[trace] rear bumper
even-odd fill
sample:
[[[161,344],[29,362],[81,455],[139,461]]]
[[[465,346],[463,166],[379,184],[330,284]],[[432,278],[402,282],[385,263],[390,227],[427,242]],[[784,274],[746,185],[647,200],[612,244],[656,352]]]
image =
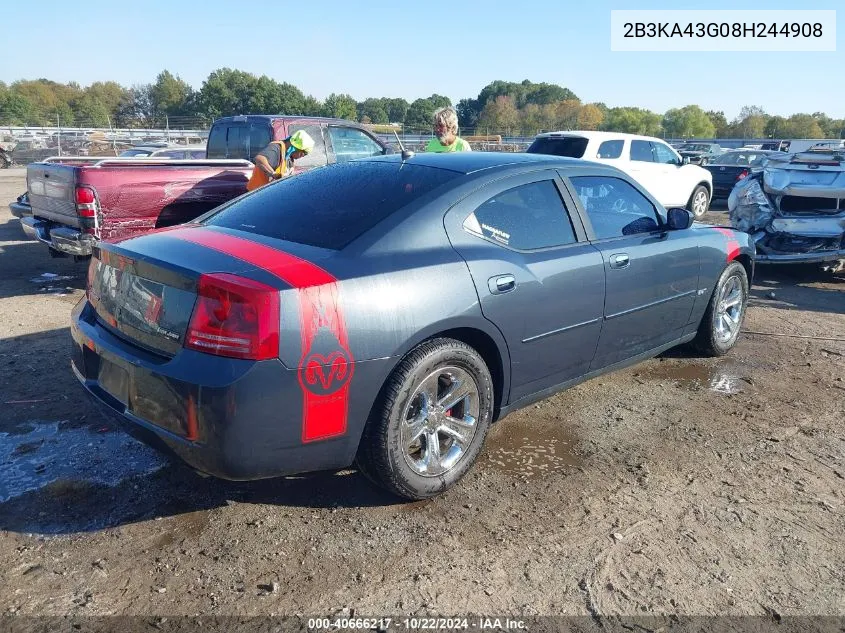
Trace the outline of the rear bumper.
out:
[[[845,258],[845,249],[841,249],[834,251],[823,251],[808,253],[792,253],[784,254],[762,253],[758,250],[755,259],[756,263],[771,264],[816,263],[821,263],[837,261]]]
[[[287,369],[278,360],[257,362],[222,358],[184,349],[172,359],[155,356],[115,336],[96,322],[93,310],[84,297],[73,310],[71,323],[73,372],[84,388],[104,412],[132,435],[147,444],[178,457],[197,470],[223,479],[251,480],[312,471],[342,468],[350,465],[354,459],[366,415],[355,415],[355,408],[350,405],[346,434],[334,438],[308,443],[302,442],[303,398],[296,371]]]
[[[30,205],[15,201],[8,205],[12,215],[20,219],[26,217],[30,217],[32,214],[32,209]]]
[[[78,256],[91,256],[96,240],[94,236],[83,233],[73,228],[56,225],[48,221],[31,216],[21,217],[21,226],[28,237],[39,241],[62,253]]]

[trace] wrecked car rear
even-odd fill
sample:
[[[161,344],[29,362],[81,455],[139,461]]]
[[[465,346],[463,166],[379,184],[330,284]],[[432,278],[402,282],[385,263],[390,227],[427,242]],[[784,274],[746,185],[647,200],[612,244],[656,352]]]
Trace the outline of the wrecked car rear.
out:
[[[825,263],[840,267],[845,263],[845,156],[842,152],[806,153],[772,155],[765,161],[763,169],[738,182],[730,194],[728,202],[731,223],[734,228],[751,234],[756,244],[758,263]]]

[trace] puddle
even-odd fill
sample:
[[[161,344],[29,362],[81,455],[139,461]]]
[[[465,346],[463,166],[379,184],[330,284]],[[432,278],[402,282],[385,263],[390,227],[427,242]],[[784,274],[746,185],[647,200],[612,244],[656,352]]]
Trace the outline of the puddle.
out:
[[[494,425],[487,440],[484,451],[489,464],[502,472],[530,477],[576,465],[580,460],[572,451],[576,440],[564,423],[560,421],[540,420],[531,416],[533,408],[504,419]]]
[[[47,283],[51,283],[59,281],[70,280],[75,278],[74,276],[62,275],[51,273],[43,273],[38,277],[30,279],[30,282],[40,284]]]
[[[674,381],[687,388],[696,389],[705,388],[718,393],[727,394],[733,394],[738,393],[753,382],[749,376],[749,369],[742,364],[735,361],[722,361],[711,367],[700,365],[680,364],[664,361],[638,369],[633,373],[633,377],[659,381],[663,380]]]
[[[15,433],[0,432],[0,504],[31,491],[40,490],[53,497],[72,496],[82,487],[86,488],[94,484],[115,486],[129,478],[153,473],[164,467],[167,463],[164,457],[127,435],[116,431],[98,432],[85,428],[61,428],[62,422],[34,423],[28,431]]]

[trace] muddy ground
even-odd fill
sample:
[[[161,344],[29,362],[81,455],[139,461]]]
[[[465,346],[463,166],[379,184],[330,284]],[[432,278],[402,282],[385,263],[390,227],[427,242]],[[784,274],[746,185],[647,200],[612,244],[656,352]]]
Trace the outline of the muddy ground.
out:
[[[744,334],[733,353],[721,360],[703,359],[680,349],[626,371],[587,382],[506,419],[496,426],[477,466],[459,487],[429,502],[403,503],[377,489],[352,470],[246,484],[203,479],[115,430],[96,413],[75,382],[68,364],[68,312],[83,293],[85,267],[68,259],[51,259],[45,247],[26,240],[5,205],[25,189],[23,169],[0,171],[0,589],[0,612],[23,614],[332,614],[348,608],[359,614],[487,613],[508,614],[845,614],[845,279],[798,267],[758,270],[745,328],[749,331],[822,337],[835,340]]]

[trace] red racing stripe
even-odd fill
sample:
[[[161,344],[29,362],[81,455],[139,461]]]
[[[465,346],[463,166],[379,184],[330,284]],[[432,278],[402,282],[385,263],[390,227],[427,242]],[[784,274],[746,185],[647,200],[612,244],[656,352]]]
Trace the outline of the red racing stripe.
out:
[[[303,443],[343,435],[347,429],[349,387],[354,369],[354,360],[349,350],[347,333],[336,278],[318,266],[306,260],[251,240],[199,227],[171,232],[168,236],[201,245],[254,265],[272,274],[297,289],[300,303],[300,325],[302,352],[298,374],[303,396]]]
[[[739,244],[735,237],[734,233],[729,229],[717,227],[717,230],[727,237],[727,261],[730,262],[734,260],[739,254],[740,249]]]

